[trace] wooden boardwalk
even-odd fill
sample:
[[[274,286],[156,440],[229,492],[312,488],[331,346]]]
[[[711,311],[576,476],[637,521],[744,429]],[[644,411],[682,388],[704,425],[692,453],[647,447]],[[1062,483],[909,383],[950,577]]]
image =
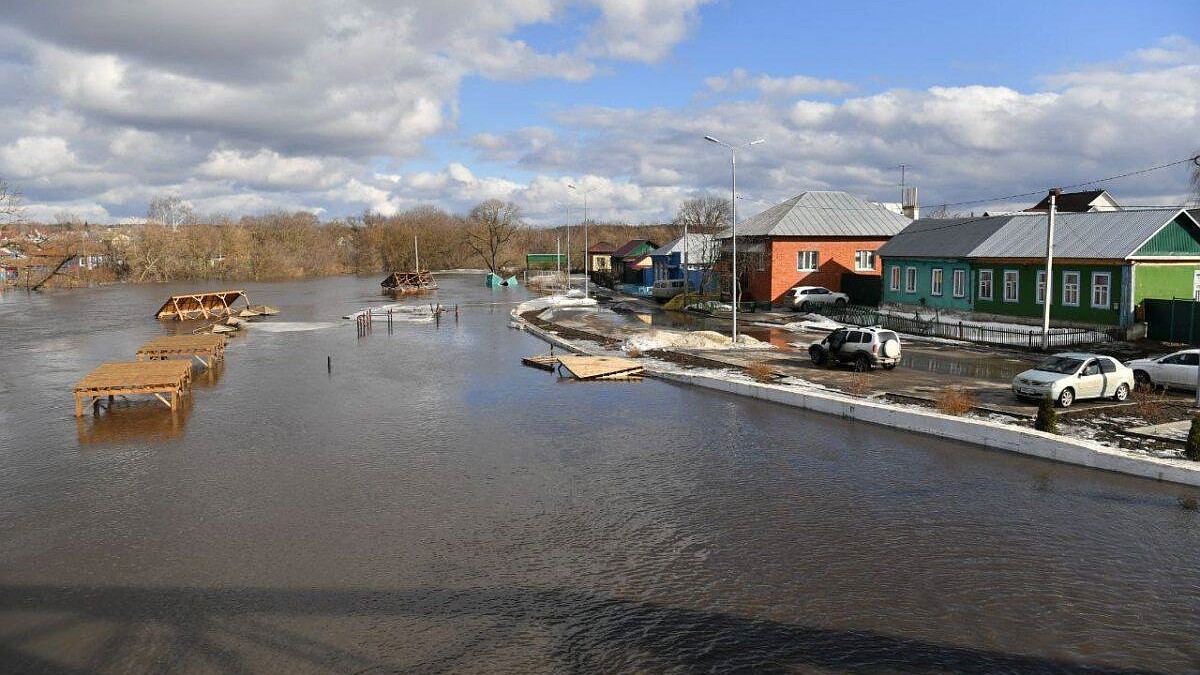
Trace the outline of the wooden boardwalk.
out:
[[[521,360],[524,365],[552,372],[559,362],[559,357],[554,355],[540,355],[542,356],[525,357]]]
[[[643,374],[643,366],[632,360],[618,357],[596,356],[562,356],[558,358],[559,364],[578,380],[611,379],[637,378]]]
[[[152,361],[183,358],[189,359],[194,358],[210,369],[216,361],[224,360],[226,338],[218,334],[195,334],[193,335],[175,335],[156,338],[142,345],[136,352],[138,361]]]
[[[101,365],[75,384],[73,392],[75,400],[75,414],[82,417],[85,399],[94,407],[105,397],[111,402],[114,396],[143,395],[148,394],[154,396],[174,411],[178,408],[182,396],[190,389],[192,378],[191,361],[173,359],[152,361],[106,363]]]

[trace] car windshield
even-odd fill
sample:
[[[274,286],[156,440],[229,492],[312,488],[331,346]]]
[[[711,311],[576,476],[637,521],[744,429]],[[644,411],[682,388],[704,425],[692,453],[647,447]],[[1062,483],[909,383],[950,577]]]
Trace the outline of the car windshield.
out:
[[[1035,370],[1061,374],[1072,374],[1082,365],[1083,361],[1077,358],[1060,356],[1055,356],[1046,359],[1033,369]]]

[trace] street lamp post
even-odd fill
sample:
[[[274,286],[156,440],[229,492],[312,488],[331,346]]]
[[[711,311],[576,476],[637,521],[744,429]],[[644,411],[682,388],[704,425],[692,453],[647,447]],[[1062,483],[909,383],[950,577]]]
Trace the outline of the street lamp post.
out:
[[[584,267],[585,277],[584,290],[585,298],[589,297],[590,263],[588,256],[588,236],[587,195],[599,188],[594,187],[583,190],[579,189],[573,184],[568,184],[568,188],[573,190],[582,194],[583,198],[583,216],[584,238]]]
[[[555,202],[555,204],[563,207],[564,211],[564,221],[566,232],[566,284],[568,292],[571,288],[571,267],[570,262],[571,258],[570,254],[571,250],[570,237],[569,210],[569,203],[565,202]]]
[[[711,136],[705,136],[704,139],[721,146],[729,150],[731,159],[731,217],[732,239],[732,278],[731,283],[732,305],[732,328],[731,343],[736,345],[738,340],[738,305],[739,295],[737,245],[737,220],[736,165],[736,155],[738,150],[762,143],[765,139],[760,138],[735,146],[723,142]]]

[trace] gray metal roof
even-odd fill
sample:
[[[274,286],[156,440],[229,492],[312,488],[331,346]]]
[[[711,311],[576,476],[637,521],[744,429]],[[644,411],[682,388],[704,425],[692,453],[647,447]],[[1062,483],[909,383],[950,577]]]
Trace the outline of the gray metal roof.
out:
[[[689,233],[687,236],[687,244],[685,248],[683,236],[679,237],[665,245],[650,252],[646,255],[655,256],[668,256],[674,253],[683,253],[686,247],[690,254],[694,255],[706,250],[710,247],[713,235],[707,234]]]
[[[915,221],[879,248],[878,255],[886,257],[927,258],[958,258],[970,256],[976,248],[999,230],[1010,220],[1011,216],[1003,216],[951,218],[923,218]]]
[[[1179,214],[1182,209],[1175,208],[1056,214],[1054,252],[1057,257],[1093,259],[1124,259],[1131,255],[1155,233]],[[1005,225],[971,252],[971,258],[1029,258],[1045,256],[1047,216],[1043,214],[1011,215]]]
[[[912,221],[908,218],[895,213],[878,204],[841,191],[807,191],[774,206],[738,224],[738,236],[889,237],[898,233]],[[729,238],[732,231],[726,230],[718,234],[718,238]]]

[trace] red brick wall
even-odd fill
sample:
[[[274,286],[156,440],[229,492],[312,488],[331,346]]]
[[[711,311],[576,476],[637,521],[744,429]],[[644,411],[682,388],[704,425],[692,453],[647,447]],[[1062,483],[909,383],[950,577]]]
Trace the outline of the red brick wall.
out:
[[[790,237],[777,237],[768,241],[769,271],[756,273],[749,284],[748,292],[757,300],[779,301],[787,290],[799,284],[823,286],[835,291],[840,290],[842,274],[848,272],[865,275],[880,276],[880,266],[877,258],[874,272],[856,270],[854,257],[857,250],[878,250],[888,239],[841,238],[837,239]],[[804,250],[818,250],[818,270],[813,272],[802,272],[797,270],[797,253]]]

